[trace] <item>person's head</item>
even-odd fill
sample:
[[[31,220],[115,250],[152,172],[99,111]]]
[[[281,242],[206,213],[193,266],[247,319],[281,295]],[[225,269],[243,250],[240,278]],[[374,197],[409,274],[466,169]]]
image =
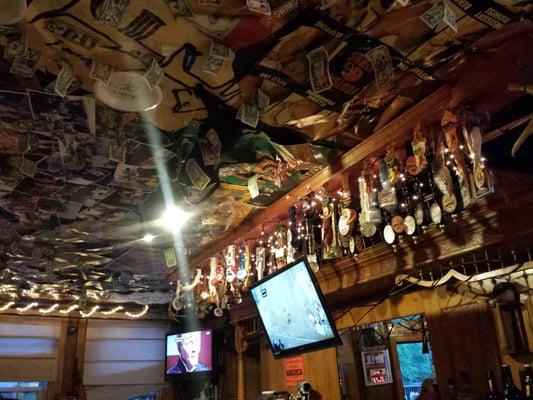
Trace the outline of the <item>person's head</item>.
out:
[[[341,74],[344,79],[349,82],[356,82],[360,80],[366,74],[370,74],[372,71],[372,65],[370,61],[366,56],[361,53],[357,52],[353,52],[346,61]]]
[[[433,379],[429,378],[423,381],[421,385],[420,394],[433,392]]]
[[[195,332],[185,333],[177,337],[176,341],[179,354],[180,357],[187,366],[187,370],[194,370],[198,366],[201,347],[201,331]]]
[[[283,72],[296,82],[301,83],[305,82],[308,78],[309,70],[308,61],[306,57],[304,52],[299,52],[296,54],[291,56],[284,59],[280,61],[280,65]]]

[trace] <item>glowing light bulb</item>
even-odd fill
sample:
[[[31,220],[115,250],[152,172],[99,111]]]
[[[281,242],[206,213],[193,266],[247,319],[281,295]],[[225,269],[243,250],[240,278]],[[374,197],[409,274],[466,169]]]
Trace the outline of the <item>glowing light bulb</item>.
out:
[[[142,239],[143,241],[148,242],[146,243],[152,242],[155,237],[155,236],[149,233],[148,233],[144,235]]]
[[[178,232],[188,220],[191,216],[191,214],[178,207],[174,206],[169,206],[165,211],[159,220],[160,225],[172,232]]]
[[[56,303],[46,309],[39,309],[39,312],[43,314],[48,314],[53,312],[54,311],[58,308],[59,308],[59,304]]]
[[[8,309],[16,303],[11,301],[9,302],[4,305],[0,307],[0,312],[3,311],[7,310]]]
[[[80,310],[80,315],[84,318],[86,318],[91,316],[101,307],[97,305],[96,304],[88,313],[84,313],[86,312]]]
[[[118,306],[110,310],[106,311],[101,311],[102,314],[107,315],[111,315],[119,311],[123,310],[123,306],[119,306],[121,305]]]

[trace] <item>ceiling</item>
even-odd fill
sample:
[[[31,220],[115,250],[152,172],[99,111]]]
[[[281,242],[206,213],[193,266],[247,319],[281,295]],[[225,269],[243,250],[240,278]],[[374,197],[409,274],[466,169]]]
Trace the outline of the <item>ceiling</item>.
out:
[[[63,293],[105,301],[168,302],[172,259],[164,250],[172,248],[185,255],[202,253],[200,249],[255,215],[328,164],[332,158],[347,151],[450,80],[460,78],[465,58],[475,46],[501,46],[500,38],[531,30],[531,5],[523,1],[416,1],[402,0],[277,1],[205,0],[134,1],[126,0],[29,0],[20,22],[0,27],[0,42],[4,56],[0,63],[0,283],[4,291],[35,290],[46,293]],[[179,204],[193,215],[181,233],[183,243],[175,244],[173,237],[157,224],[166,204]],[[141,240],[147,232],[157,236],[151,244]]]

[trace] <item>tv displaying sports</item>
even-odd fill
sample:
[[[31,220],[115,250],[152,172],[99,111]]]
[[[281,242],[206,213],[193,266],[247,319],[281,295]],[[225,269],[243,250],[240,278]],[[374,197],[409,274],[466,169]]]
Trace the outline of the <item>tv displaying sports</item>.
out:
[[[279,358],[327,347],[338,346],[341,341],[332,319],[324,304],[324,298],[306,258],[301,258],[270,275],[263,280],[256,283],[250,288],[251,294],[268,337],[274,358]]]
[[[213,369],[213,333],[211,329],[202,329],[200,330],[167,334],[166,339],[166,377],[172,377],[189,376],[198,375],[204,373],[210,373]]]

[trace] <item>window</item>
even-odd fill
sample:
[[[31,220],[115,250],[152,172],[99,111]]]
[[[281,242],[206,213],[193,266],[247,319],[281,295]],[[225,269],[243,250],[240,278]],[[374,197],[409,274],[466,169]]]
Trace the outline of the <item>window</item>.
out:
[[[10,400],[41,400],[45,399],[46,386],[46,382],[0,382],[0,393],[1,399]]]
[[[423,353],[423,342],[407,342],[405,343],[397,343],[397,350],[404,390],[405,400],[414,400],[419,394],[420,388],[424,380],[434,378],[434,372],[431,352]]]

